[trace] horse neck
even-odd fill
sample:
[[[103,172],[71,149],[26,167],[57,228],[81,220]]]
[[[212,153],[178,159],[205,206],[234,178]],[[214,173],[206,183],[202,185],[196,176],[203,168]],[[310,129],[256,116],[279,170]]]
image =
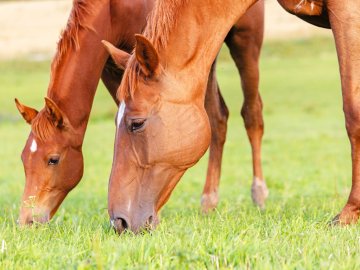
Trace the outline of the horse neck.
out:
[[[51,76],[47,96],[56,102],[56,103],[66,115],[73,127],[83,135],[85,131],[97,86],[104,66],[108,56],[101,43],[102,38],[115,42],[110,34],[111,25],[110,24],[111,20],[109,12],[109,1],[97,1],[95,7],[94,5],[90,13],[86,14],[84,21],[86,27],[79,29],[77,35],[77,45],[75,49],[73,46],[66,49],[62,56],[54,58],[51,70]]]
[[[171,28],[167,43],[163,49],[159,49],[161,62],[168,73],[173,74],[182,81],[189,82],[188,78],[192,78],[192,86],[203,90],[202,96],[204,99],[207,79],[211,66],[226,36],[232,27],[236,22],[256,0],[219,0],[213,1],[201,0],[189,1],[181,7],[181,11],[178,12],[177,20],[173,30]]]

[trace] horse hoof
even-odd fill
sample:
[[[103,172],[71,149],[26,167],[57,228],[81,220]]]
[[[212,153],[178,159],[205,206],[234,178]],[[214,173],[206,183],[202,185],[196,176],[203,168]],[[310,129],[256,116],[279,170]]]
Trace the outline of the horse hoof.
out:
[[[360,208],[347,204],[340,213],[333,218],[333,220],[329,223],[333,226],[337,226],[340,225],[344,226],[352,224],[356,224],[359,218],[360,211],[358,209]]]
[[[213,192],[208,194],[203,194],[201,198],[201,205],[202,213],[207,214],[212,211],[217,207],[218,201],[218,196],[217,192]]]
[[[259,178],[255,177],[254,178],[251,188],[252,199],[255,205],[259,207],[260,209],[264,209],[265,207],[265,202],[267,198],[269,195],[269,191],[266,185],[266,184],[265,180],[260,180]]]
[[[340,214],[337,214],[329,223],[328,225],[331,227],[333,227],[337,226],[341,224],[340,219]]]

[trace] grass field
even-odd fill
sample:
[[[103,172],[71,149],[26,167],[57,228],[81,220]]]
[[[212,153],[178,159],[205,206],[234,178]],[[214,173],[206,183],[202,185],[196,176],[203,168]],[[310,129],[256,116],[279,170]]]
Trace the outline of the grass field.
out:
[[[200,196],[205,177],[207,161],[207,155],[193,168],[188,171],[161,212],[161,224],[154,233],[136,236],[128,233],[119,237],[110,229],[107,212],[107,184],[112,158],[114,131],[114,117],[116,108],[101,84],[98,91],[84,145],[85,161],[85,172],[82,182],[69,195],[50,224],[34,228],[19,229],[15,223],[19,209],[19,203],[24,184],[24,176],[20,155],[30,128],[20,118],[13,103],[13,98],[17,97],[26,104],[38,108],[42,107],[49,76],[49,62],[28,62],[21,60],[10,62],[0,62],[0,207],[0,269],[7,269],[321,269],[360,269],[360,225],[341,228],[329,228],[327,223],[339,211],[346,201],[351,182],[350,149],[344,125],[337,61],[333,41],[326,39],[268,43],[265,44],[261,64],[261,90],[264,103],[265,133],[263,148],[263,166],[270,193],[266,209],[263,213],[253,206],[250,198],[251,172],[251,160],[250,149],[239,113],[242,101],[237,72],[229,57],[226,49],[222,52],[218,66],[218,75],[223,94],[230,110],[229,128],[224,157],[218,210],[207,216],[200,214]]]

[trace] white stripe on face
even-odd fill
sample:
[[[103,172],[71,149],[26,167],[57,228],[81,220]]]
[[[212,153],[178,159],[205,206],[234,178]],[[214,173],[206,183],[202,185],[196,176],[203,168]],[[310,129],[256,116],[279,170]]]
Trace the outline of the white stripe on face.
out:
[[[120,124],[124,114],[126,105],[124,101],[122,101],[119,107],[117,117],[117,126],[119,129]]]
[[[30,151],[33,153],[37,151],[37,144],[35,140],[34,138],[30,147]]]

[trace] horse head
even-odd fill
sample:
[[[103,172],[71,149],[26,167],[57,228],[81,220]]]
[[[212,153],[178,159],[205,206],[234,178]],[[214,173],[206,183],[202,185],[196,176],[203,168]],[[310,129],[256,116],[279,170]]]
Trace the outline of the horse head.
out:
[[[180,80],[163,66],[158,52],[144,36],[136,35],[137,42],[134,55],[130,56],[105,42],[106,47],[119,67],[126,66],[124,78],[120,87],[120,94],[123,100],[120,106],[116,119],[117,124],[113,164],[109,184],[108,207],[111,222],[118,234],[127,229],[137,232],[144,228],[154,227],[158,222],[158,211],[165,204],[174,188],[185,171],[196,163],[206,151],[210,142],[210,128],[208,118],[204,106],[204,97],[197,91],[190,91],[186,80]]]
[[[71,189],[75,187],[82,177],[83,171],[83,158],[81,150],[81,144],[75,131],[64,112],[49,98],[45,98],[45,107],[39,112],[32,108],[25,106],[15,99],[16,106],[26,122],[31,125],[31,131],[21,155],[26,177],[26,182],[23,194],[19,220],[19,224],[23,225],[35,222],[44,223],[50,220],[63,200]]]

